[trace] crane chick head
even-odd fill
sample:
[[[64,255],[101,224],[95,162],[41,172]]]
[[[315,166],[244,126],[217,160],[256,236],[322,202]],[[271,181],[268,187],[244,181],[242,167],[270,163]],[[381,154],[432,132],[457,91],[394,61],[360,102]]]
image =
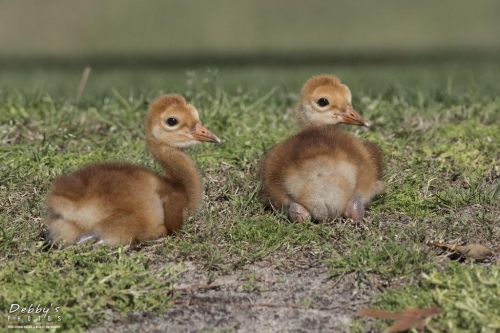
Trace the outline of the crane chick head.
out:
[[[199,142],[207,142],[220,143],[221,140],[214,134],[202,125],[199,119],[199,114],[195,107],[187,103],[183,97],[178,95],[165,95],[158,98],[150,105],[147,117],[146,124],[147,136],[149,144],[154,145],[166,145],[178,148],[185,148],[193,145]]]
[[[302,88],[301,97],[297,109],[298,115],[302,126],[314,126],[344,124],[351,124],[361,126],[369,127],[369,125],[353,108],[351,104],[351,93],[348,87],[340,82],[339,78],[328,75],[321,75],[319,76],[314,76],[307,81]]]

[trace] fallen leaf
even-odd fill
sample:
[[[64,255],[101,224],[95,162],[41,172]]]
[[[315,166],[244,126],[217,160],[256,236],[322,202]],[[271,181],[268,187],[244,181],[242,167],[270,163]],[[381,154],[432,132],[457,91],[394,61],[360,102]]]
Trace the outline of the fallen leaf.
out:
[[[410,308],[397,312],[393,312],[377,309],[365,308],[355,313],[354,316],[359,316],[383,319],[390,319],[397,321],[385,331],[388,333],[404,332],[411,328],[424,331],[427,327],[425,319],[437,316],[439,314],[440,308],[436,306],[427,309],[415,308]]]
[[[480,244],[476,244],[473,243],[462,246],[458,252],[464,256],[470,258],[481,261],[485,260],[489,258],[494,254],[492,250],[489,248]]]
[[[494,255],[494,251],[486,246],[480,244],[474,243],[467,244],[462,246],[458,245],[451,245],[440,243],[428,243],[428,245],[437,247],[442,248],[456,252],[462,256],[468,258],[474,259],[478,261],[483,261],[490,258]]]

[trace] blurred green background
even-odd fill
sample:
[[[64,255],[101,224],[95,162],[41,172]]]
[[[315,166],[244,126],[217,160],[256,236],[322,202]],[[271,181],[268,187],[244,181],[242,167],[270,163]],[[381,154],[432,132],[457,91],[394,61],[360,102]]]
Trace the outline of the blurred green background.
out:
[[[115,61],[135,59],[157,61],[212,61],[294,59],[302,61],[329,61],[385,57],[391,59],[442,56],[454,58],[472,55],[495,57],[500,53],[500,1],[468,1],[460,0],[430,1],[375,1],[367,0],[351,1],[223,0],[199,1],[193,0],[148,1],[88,0],[84,1],[64,0],[21,0],[11,1],[1,0],[0,5],[0,62],[48,60],[108,60]]]

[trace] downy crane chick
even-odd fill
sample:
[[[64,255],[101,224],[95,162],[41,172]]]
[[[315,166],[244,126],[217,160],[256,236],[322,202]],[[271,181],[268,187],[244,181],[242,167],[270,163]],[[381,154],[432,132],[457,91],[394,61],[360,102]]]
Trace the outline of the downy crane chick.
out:
[[[262,158],[259,174],[262,182],[260,201],[264,206],[286,211],[291,220],[301,222],[308,218],[319,221],[332,219],[342,216],[358,221],[363,219],[365,207],[375,196],[384,192],[385,184],[382,180],[382,153],[375,144],[361,141],[352,135],[338,129],[338,124],[350,124],[369,127],[368,123],[351,106],[351,93],[347,86],[342,84],[338,78],[327,75],[311,77],[303,87],[297,111],[302,130],[297,134],[277,145]]]
[[[84,167],[68,175],[61,176],[53,181],[46,203],[49,216],[47,223],[50,238],[57,243],[62,241],[65,246],[92,240],[108,245],[127,244],[143,240],[156,239],[180,229],[189,212],[198,207],[202,196],[202,186],[200,177],[192,161],[180,149],[202,142],[220,143],[220,139],[201,124],[197,110],[178,95],[164,95],[155,100],[149,107],[146,123],[147,144],[152,155],[164,170],[164,177],[142,167],[124,163],[101,163]]]

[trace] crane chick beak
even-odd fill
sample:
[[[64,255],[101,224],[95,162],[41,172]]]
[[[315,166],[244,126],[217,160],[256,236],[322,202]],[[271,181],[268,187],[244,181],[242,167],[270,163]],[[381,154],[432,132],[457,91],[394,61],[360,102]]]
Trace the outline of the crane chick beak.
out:
[[[341,119],[341,123],[347,124],[351,124],[361,126],[370,127],[369,123],[365,121],[363,117],[356,111],[355,111],[351,105],[348,105],[345,110],[337,114]]]
[[[191,133],[194,139],[201,142],[207,142],[220,143],[221,141],[219,138],[205,127],[199,123],[197,123],[194,129]]]

